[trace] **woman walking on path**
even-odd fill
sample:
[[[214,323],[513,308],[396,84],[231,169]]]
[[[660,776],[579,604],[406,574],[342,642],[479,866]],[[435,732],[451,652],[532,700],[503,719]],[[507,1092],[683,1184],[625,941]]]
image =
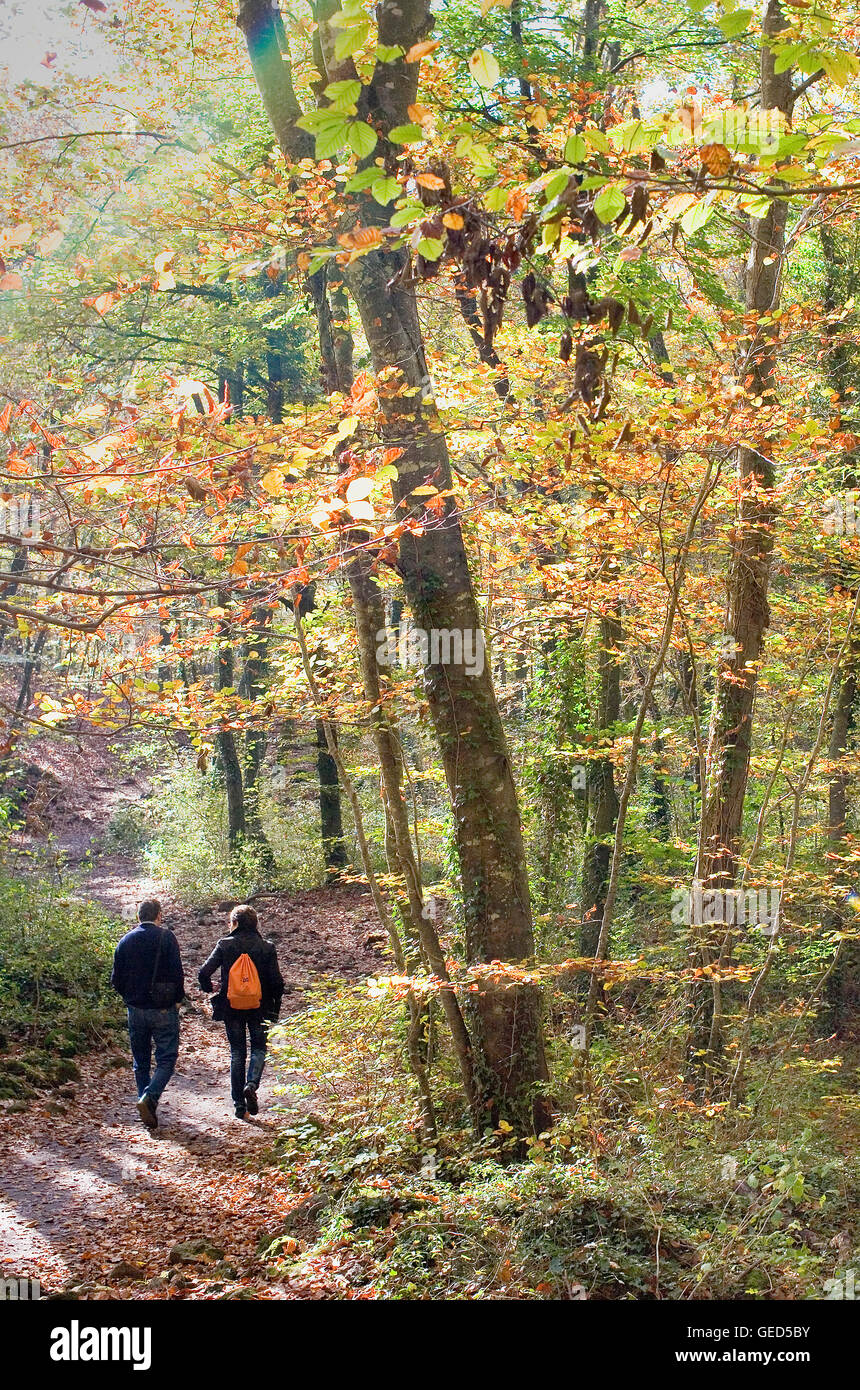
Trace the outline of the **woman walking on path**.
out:
[[[274,944],[263,939],[259,932],[257,912],[247,904],[233,907],[230,918],[231,933],[220,939],[198,974],[200,989],[211,992],[213,972],[220,967],[220,988],[212,999],[213,1018],[224,1023],[231,1054],[231,1092],[236,1117],[242,1119],[258,1113],[257,1091],[265,1064],[268,1024],[278,1019],[284,987]]]

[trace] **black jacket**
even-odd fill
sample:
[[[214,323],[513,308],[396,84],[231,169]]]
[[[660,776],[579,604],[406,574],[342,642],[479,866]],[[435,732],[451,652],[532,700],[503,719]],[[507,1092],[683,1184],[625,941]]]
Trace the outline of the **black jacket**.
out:
[[[258,930],[237,928],[220,940],[198,973],[200,988],[208,992],[212,990],[212,974],[220,967],[220,989],[212,1000],[213,1017],[220,1020],[230,1017],[244,1018],[250,1021],[265,1019],[273,1021],[278,1018],[284,987],[274,944],[263,939]],[[261,1006],[255,1010],[233,1010],[227,1002],[227,989],[230,970],[242,954],[247,954],[257,968],[261,985]]]
[[[175,988],[175,1004],[180,1002],[184,996],[184,976],[179,947],[174,934],[167,928],[158,926],[152,922],[141,922],[123,936],[116,947],[110,981],[128,1007],[149,1008],[154,1007],[150,991],[159,943],[161,938],[161,953],[158,959],[158,982],[171,983]]]

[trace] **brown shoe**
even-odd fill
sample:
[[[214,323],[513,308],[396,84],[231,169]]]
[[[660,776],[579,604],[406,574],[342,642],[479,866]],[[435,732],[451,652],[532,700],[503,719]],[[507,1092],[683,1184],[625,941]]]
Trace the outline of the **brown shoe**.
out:
[[[147,1096],[145,1095],[137,1101],[137,1108],[143,1122],[148,1128],[153,1129],[158,1128],[158,1121],[156,1113]]]

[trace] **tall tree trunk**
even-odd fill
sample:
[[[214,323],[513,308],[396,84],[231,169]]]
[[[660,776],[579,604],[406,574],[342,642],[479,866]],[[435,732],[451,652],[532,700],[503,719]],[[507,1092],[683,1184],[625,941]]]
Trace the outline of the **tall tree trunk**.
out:
[[[322,845],[328,879],[335,879],[347,865],[347,856],[344,842],[339,781],[336,763],[329,751],[323,721],[318,718],[315,723],[317,751],[317,770],[319,785],[319,802]],[[336,728],[331,724],[331,735],[336,740]]]
[[[753,709],[769,618],[768,591],[776,508],[773,496],[774,469],[765,443],[763,453],[745,445],[738,452],[739,502],[728,581],[726,634],[732,638],[735,652],[720,665],[709,736],[708,769],[696,875],[710,889],[729,890],[735,882],[740,856],[744,806],[750,766]],[[788,202],[774,197],[765,216],[753,228],[744,285],[745,309],[755,323],[744,343],[738,378],[748,397],[770,404],[774,399],[779,329],[771,315],[779,308]],[[711,982],[695,986],[689,1045],[692,1072],[714,1076],[720,1074],[724,1038],[723,997],[718,973],[730,960],[734,944],[733,930],[717,923],[693,928],[691,942],[694,964],[714,971]],[[794,99],[791,70],[775,73],[775,56],[767,42],[787,26],[779,0],[768,0],[763,17],[763,42],[760,53],[761,107],[790,117]]]
[[[854,639],[846,656],[837,702],[833,713],[828,751],[828,759],[832,767],[828,801],[828,842],[837,857],[847,834],[849,773],[845,765],[851,735],[855,727],[860,693],[860,641]],[[856,1023],[860,1014],[860,940],[844,940],[838,961],[826,984],[827,1026],[829,1031],[842,1032]],[[826,924],[831,930],[842,933],[852,926],[841,905],[827,913]],[[834,874],[834,885],[842,897],[853,886],[845,870],[838,866]]]
[[[228,817],[228,838],[231,851],[237,847],[245,833],[245,810],[242,772],[233,731],[229,728],[222,728],[216,736],[216,748],[225,783]],[[233,649],[226,637],[226,625],[222,625],[222,630],[216,654],[216,690],[220,692],[234,687],[234,666]],[[221,594],[218,601],[223,607],[226,602],[226,595]]]
[[[586,773],[587,827],[583,859],[581,893],[581,922],[579,948],[582,955],[594,957],[602,923],[612,850],[612,843],[618,810],[618,798],[615,788],[612,758],[601,757],[588,760]],[[616,651],[623,641],[623,632],[616,618],[602,617],[599,630],[597,740],[600,745],[608,739],[611,726],[619,720],[621,701],[620,668]]]
[[[461,873],[468,959],[475,964],[527,961],[534,949],[530,902],[518,804],[507,745],[487,664],[470,676],[465,665],[435,661],[425,667],[426,692],[452,800]],[[453,483],[447,445],[433,404],[414,290],[400,282],[407,266],[405,250],[371,251],[343,268],[346,285],[359,313],[379,386],[382,437],[401,451],[393,497],[406,513],[423,513],[414,490],[431,485],[444,492]],[[487,973],[473,999],[479,1085],[490,1098],[488,1118],[492,1124],[502,1117],[521,1134],[548,1125],[550,1108],[539,1090],[547,1077],[539,991],[533,986],[505,987],[504,977]],[[482,629],[457,510],[449,497],[440,516],[427,516],[423,535],[405,535],[400,544],[400,570],[416,624],[428,634],[445,630],[482,643]],[[238,17],[266,108],[288,161],[300,148],[294,123],[299,113],[290,70],[268,0],[244,0]],[[373,156],[396,152],[383,133],[408,120],[408,106],[416,100],[420,63],[400,59],[381,65],[361,93],[362,111],[383,137]],[[406,52],[427,35],[432,23],[427,0],[382,0],[376,10],[379,43]],[[388,214],[366,193],[356,198],[363,225],[384,225]],[[352,63],[329,66],[320,76],[331,82],[350,75]],[[324,22],[329,10],[319,5],[315,18]]]
[[[256,845],[262,870],[269,878],[275,874],[277,867],[273,851],[262,825],[259,801],[259,784],[267,743],[266,733],[264,727],[250,728],[245,736],[244,781],[245,828],[246,837]],[[243,674],[248,700],[259,701],[265,692],[265,677],[268,659],[270,613],[265,609],[258,608],[255,613],[255,630],[251,635]]]

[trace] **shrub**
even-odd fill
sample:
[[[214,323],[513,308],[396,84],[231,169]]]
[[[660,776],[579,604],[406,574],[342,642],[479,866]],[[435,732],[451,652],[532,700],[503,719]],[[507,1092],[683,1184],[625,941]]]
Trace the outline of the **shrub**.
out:
[[[37,879],[20,882],[0,865],[0,1098],[32,1095],[34,1088],[59,1084],[77,1075],[73,1057],[123,1024],[122,1003],[108,984],[114,945],[125,928],[112,922],[98,907],[58,893],[54,885]]]

